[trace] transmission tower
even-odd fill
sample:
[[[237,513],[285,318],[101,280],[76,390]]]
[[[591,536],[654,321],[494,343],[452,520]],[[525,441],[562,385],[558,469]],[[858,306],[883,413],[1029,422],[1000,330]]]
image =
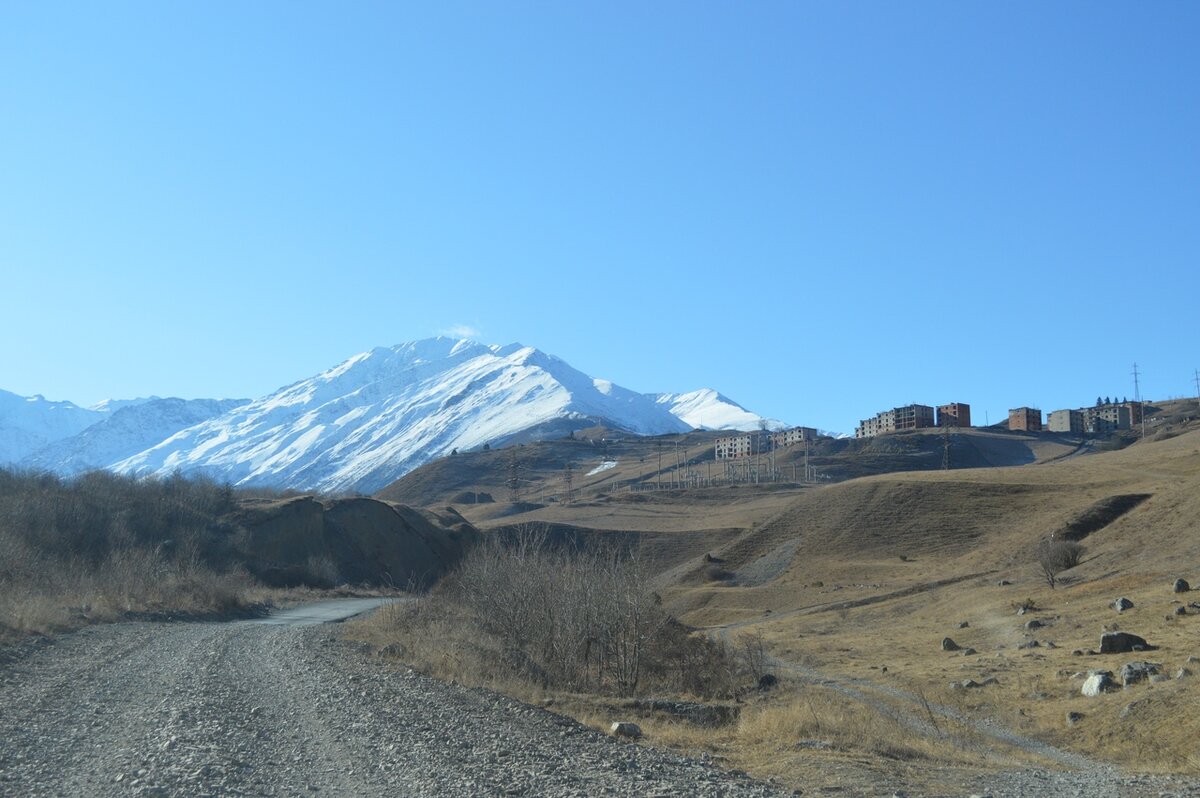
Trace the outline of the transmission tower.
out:
[[[520,465],[517,452],[517,447],[513,446],[510,450],[510,454],[507,465],[507,474],[506,483],[509,493],[509,500],[514,503],[520,500]]]
[[[950,470],[951,456],[950,457],[951,446],[950,427],[944,424],[942,432],[943,453],[942,464],[942,470]]]
[[[1142,403],[1140,393],[1140,374],[1136,361],[1133,365],[1132,375],[1135,383],[1135,403],[1137,407],[1141,422],[1141,439],[1145,439],[1145,410]]]
[[[1194,379],[1196,387],[1196,391],[1198,407],[1200,407],[1200,369],[1194,369]]]

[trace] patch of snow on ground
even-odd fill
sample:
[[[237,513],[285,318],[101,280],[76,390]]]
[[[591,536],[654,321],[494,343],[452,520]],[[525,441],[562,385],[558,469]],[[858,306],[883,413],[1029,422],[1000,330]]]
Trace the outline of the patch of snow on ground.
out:
[[[586,476],[591,476],[611,469],[618,465],[618,461],[605,461],[587,473]]]

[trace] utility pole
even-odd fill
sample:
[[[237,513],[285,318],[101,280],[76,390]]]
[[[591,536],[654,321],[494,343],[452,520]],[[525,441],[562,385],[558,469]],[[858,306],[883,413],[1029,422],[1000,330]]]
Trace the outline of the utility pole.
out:
[[[1140,395],[1140,390],[1139,371],[1136,361],[1133,365],[1132,375],[1135,383],[1135,403],[1138,408],[1139,415],[1141,420],[1141,439],[1145,439],[1145,414]]]
[[[1198,408],[1200,408],[1200,369],[1194,369],[1194,378],[1196,387]]]
[[[565,462],[563,478],[566,496],[566,502],[570,502],[572,497],[573,475],[573,467],[571,461]]]
[[[662,439],[656,440],[656,445],[658,460],[658,468],[656,480],[657,484],[657,489],[661,490],[662,484]]]
[[[944,425],[942,434],[943,442],[943,447],[942,470],[950,470],[950,448],[951,444],[950,429],[949,425]]]

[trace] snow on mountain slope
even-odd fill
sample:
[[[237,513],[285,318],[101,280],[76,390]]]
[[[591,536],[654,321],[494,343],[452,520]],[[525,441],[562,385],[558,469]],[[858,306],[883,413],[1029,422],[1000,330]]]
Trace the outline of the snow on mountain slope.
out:
[[[699,390],[680,394],[669,393],[650,395],[656,402],[669,408],[670,412],[693,428],[709,430],[738,430],[747,431],[760,429],[764,421],[768,429],[783,429],[786,425],[782,421],[764,418],[748,410],[712,389],[704,388]]]
[[[55,441],[74,435],[104,417],[105,413],[79,407],[68,401],[50,401],[39,395],[24,397],[0,389],[0,464],[12,464],[18,462],[39,449]]]
[[[655,398],[583,374],[560,359],[518,344],[500,347],[441,337],[364,352],[325,372],[175,434],[159,444],[113,465],[114,470],[130,473],[166,475],[178,469],[244,485],[265,484],[331,491],[374,491],[421,464],[453,450],[500,443],[511,436],[552,421],[579,422],[580,427],[599,421],[637,435],[687,431],[691,427]]]
[[[22,460],[21,466],[68,475],[74,475],[90,469],[105,467],[134,455],[160,442],[181,430],[220,415],[247,403],[246,399],[224,400],[202,399],[192,400],[153,397],[139,400],[109,400],[93,407],[115,408],[100,420],[75,435],[55,441]]]

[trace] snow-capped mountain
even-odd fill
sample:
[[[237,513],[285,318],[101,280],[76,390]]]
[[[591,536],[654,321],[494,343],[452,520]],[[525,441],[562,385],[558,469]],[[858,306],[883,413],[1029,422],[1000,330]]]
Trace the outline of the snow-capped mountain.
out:
[[[50,401],[39,395],[24,397],[0,389],[0,464],[17,462],[49,444],[76,434],[104,417],[103,412],[82,408],[68,401]]]
[[[667,407],[671,413],[694,429],[751,431],[764,427],[774,430],[784,428],[787,424],[776,419],[766,419],[749,411],[730,399],[711,389],[705,389],[680,394],[668,393],[653,395],[656,402]]]
[[[228,400],[164,398],[151,397],[137,400],[108,400],[92,407],[106,411],[101,419],[77,434],[53,442],[23,459],[20,464],[24,467],[67,475],[73,475],[88,470],[109,466],[153,446],[181,430],[223,414],[250,401],[245,399]]]
[[[582,373],[560,359],[519,344],[498,346],[440,337],[364,352],[325,372],[183,430],[152,447],[111,465],[115,470],[141,475],[198,472],[239,485],[268,484],[329,491],[374,491],[425,462],[459,449],[467,450],[512,439],[554,435],[599,423],[639,435],[687,431],[695,426],[684,418],[693,408],[705,407],[705,426],[718,427],[720,417],[734,418],[744,427],[757,429],[759,418],[710,390],[687,400],[663,400],[660,395],[638,393]]]

